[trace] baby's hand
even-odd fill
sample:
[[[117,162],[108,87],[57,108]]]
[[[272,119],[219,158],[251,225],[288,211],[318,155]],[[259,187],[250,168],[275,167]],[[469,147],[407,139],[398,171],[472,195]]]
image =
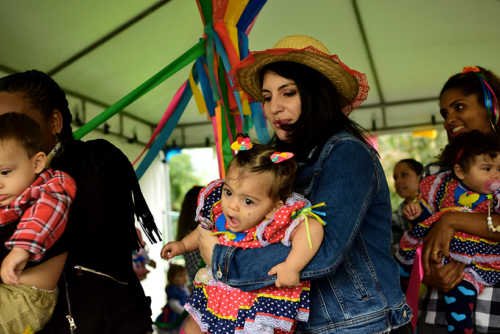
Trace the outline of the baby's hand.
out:
[[[413,220],[419,216],[422,212],[422,210],[420,204],[417,202],[413,202],[408,204],[403,208],[403,215],[409,220]]]
[[[168,243],[164,246],[163,247],[161,251],[161,257],[166,260],[169,260],[178,255],[184,254],[185,252],[185,247],[183,243],[179,241],[173,241],[175,242],[170,242]]]
[[[6,284],[14,285],[18,284],[20,276],[24,268],[28,261],[30,254],[27,250],[18,247],[14,247],[4,259],[1,265],[0,273],[2,281]]]
[[[300,283],[299,277],[300,273],[293,269],[288,267],[286,261],[277,265],[270,269],[267,275],[272,275],[276,274],[277,278],[275,282],[275,286],[279,288],[282,287],[294,287],[299,285]]]

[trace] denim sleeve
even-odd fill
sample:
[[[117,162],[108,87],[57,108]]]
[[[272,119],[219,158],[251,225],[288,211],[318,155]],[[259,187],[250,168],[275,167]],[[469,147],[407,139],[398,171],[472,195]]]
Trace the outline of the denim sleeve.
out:
[[[326,202],[326,207],[321,208],[326,214],[325,236],[322,245],[313,259],[304,269],[301,273],[301,279],[313,279],[322,277],[333,272],[342,261],[344,253],[349,250],[357,233],[378,186],[376,171],[376,159],[363,144],[354,140],[345,140],[336,143],[326,160],[308,199],[313,203]],[[218,280],[246,291],[263,287],[274,283],[275,277],[266,275],[269,270],[275,265],[284,261],[290,249],[280,244],[273,244],[263,248],[253,249],[239,249],[217,245],[214,249],[212,259],[212,269]]]

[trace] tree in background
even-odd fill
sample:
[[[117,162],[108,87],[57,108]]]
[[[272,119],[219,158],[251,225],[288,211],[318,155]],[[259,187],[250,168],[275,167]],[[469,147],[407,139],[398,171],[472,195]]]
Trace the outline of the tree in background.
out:
[[[410,132],[395,134],[382,135],[378,136],[379,151],[383,168],[386,174],[387,180],[389,184],[391,196],[391,203],[394,211],[402,200],[395,191],[393,176],[393,170],[395,165],[399,160],[407,158],[412,158],[422,163],[424,166],[437,160],[436,157],[448,142],[445,131],[438,131],[437,136],[433,139],[425,137],[416,137]]]
[[[171,157],[169,161],[170,182],[171,194],[171,203],[173,211],[179,211],[181,207],[184,196],[191,187],[195,185],[201,185],[202,183],[201,177],[195,172],[191,162],[191,158],[188,154],[184,154],[177,154]]]

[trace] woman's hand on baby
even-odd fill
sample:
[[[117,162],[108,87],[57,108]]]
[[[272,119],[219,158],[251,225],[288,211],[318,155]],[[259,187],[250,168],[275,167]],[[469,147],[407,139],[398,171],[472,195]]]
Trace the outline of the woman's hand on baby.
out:
[[[186,249],[183,243],[179,241],[173,241],[175,242],[170,242],[168,243],[164,246],[163,247],[161,251],[161,257],[166,260],[169,260],[178,255],[184,254]]]
[[[452,216],[449,216],[445,213],[433,226],[427,234],[423,241],[422,258],[422,263],[424,271],[424,282],[442,291],[447,292],[457,285],[463,278],[465,264],[451,260],[448,264],[442,266],[442,257],[449,257],[449,248],[450,242],[456,231],[452,226]]]
[[[430,272],[432,264],[437,265],[441,265],[442,259],[444,257],[449,257],[449,246],[452,238],[455,233],[455,229],[449,224],[447,222],[445,218],[447,214],[444,214],[439,221],[435,222],[423,240],[422,261],[424,272]]]
[[[413,220],[418,217],[422,213],[422,209],[419,203],[417,202],[413,202],[406,204],[404,208],[403,209],[403,215],[409,220]]]
[[[1,279],[5,284],[14,285],[18,284],[22,272],[28,261],[30,254],[27,250],[18,247],[14,247],[8,254],[4,259],[1,265],[0,276],[1,274]]]
[[[431,270],[424,272],[423,282],[428,285],[436,288],[441,291],[445,292],[445,293],[449,291],[459,284],[463,279],[464,274],[465,264],[452,260],[444,266],[433,264],[431,266]]]
[[[275,283],[275,286],[279,288],[284,287],[294,287],[300,285],[300,272],[293,269],[288,266],[286,261],[275,266],[269,270],[268,275],[272,275],[276,274],[277,276]]]

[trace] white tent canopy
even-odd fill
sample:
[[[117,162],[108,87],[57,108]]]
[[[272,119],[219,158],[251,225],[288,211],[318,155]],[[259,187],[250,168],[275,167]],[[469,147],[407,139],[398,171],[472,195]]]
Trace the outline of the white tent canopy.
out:
[[[368,129],[378,131],[393,131],[431,126],[440,122],[436,97],[445,80],[466,65],[480,65],[500,74],[500,0],[468,0],[267,0],[249,36],[251,50],[268,49],[282,37],[291,34],[308,34],[320,40],[349,66],[367,74],[371,88],[368,100],[362,108],[352,113],[352,117]],[[0,45],[0,75],[35,68],[50,73],[58,83],[70,93],[71,111],[82,121],[88,121],[167,65],[196,43],[202,35],[203,28],[195,0],[130,1],[109,0],[105,1],[18,0],[0,2]],[[187,79],[189,67],[181,71],[110,119],[108,131],[130,138],[136,133],[139,143],[146,143],[176,90]],[[213,142],[211,125],[191,101],[168,142],[186,147],[203,146]]]

